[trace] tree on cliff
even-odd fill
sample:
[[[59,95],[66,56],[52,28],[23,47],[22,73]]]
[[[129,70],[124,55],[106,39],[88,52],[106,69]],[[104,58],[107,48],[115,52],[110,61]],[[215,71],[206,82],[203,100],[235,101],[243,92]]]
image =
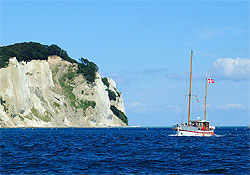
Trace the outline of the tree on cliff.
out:
[[[65,60],[70,62],[73,63],[77,63],[74,59],[70,58],[65,50],[62,49],[58,46],[54,44],[53,44],[49,46],[48,47],[48,54],[49,56],[54,55],[55,55],[59,56]]]
[[[65,50],[54,44],[53,44],[49,46],[34,42],[25,42],[23,43],[19,43],[7,46],[0,47],[0,68],[3,68],[8,66],[9,58],[14,57],[16,57],[19,62],[23,61],[28,62],[32,60],[48,60],[48,56],[56,55],[61,57],[62,59],[72,63],[76,63],[78,64],[78,68],[77,73],[82,74],[90,84],[94,82],[96,77],[96,73],[98,70],[98,68],[96,64],[86,59],[82,58],[79,59],[80,63],[70,57],[69,56]]]
[[[77,63],[74,59],[70,58],[65,50],[61,49],[58,45],[53,44],[49,46],[47,45],[43,45],[39,43],[33,42],[25,42],[23,43],[19,43],[7,46],[0,47],[0,68],[5,67],[8,65],[8,59],[12,57],[16,57],[19,62],[23,61],[27,62],[33,60],[47,60],[48,56],[55,55],[59,56],[63,59],[72,63]]]
[[[96,64],[92,62],[91,62],[86,59],[82,57],[79,59],[80,63],[78,65],[78,73],[82,74],[86,79],[87,81],[92,83],[93,82],[95,81],[96,77],[96,73],[98,70],[98,68]]]

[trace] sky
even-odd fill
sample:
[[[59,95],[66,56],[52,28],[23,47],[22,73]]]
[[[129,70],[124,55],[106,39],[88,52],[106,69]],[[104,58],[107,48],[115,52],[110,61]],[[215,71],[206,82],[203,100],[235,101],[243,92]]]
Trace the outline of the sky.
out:
[[[107,1],[55,0],[47,1],[32,0],[26,1],[0,0],[0,45],[3,46],[21,42],[27,42],[32,41],[47,45],[56,44],[68,52],[70,56],[76,60],[82,56],[97,64],[101,75],[115,80],[118,90],[122,92],[126,112],[131,126],[170,126],[182,122],[187,122],[188,107],[188,92],[190,61],[191,50],[193,50],[193,70],[192,93],[191,118],[195,120],[197,116],[204,117],[205,78],[213,78],[216,83],[208,85],[207,116],[212,125],[221,126],[250,126],[250,87],[249,14],[250,1],[152,1],[148,0],[142,1]]]

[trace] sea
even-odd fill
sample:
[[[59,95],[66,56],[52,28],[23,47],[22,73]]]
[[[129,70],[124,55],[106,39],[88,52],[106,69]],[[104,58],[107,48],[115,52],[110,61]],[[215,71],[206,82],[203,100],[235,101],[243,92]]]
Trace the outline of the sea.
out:
[[[0,172],[1,175],[6,174],[250,174],[250,141],[249,128],[245,127],[217,127],[215,131],[215,136],[211,137],[179,137],[173,136],[173,131],[169,128],[148,128],[143,128],[19,128],[13,129],[9,128],[5,129],[0,129],[1,139],[1,145],[0,149],[1,153]]]

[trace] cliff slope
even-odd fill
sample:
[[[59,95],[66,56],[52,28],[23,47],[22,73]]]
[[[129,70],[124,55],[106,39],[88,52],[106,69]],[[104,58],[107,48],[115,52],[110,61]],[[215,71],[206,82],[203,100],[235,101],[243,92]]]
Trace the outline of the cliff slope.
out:
[[[18,62],[15,57],[10,59],[8,66],[0,69],[0,126],[3,127],[95,127],[118,126],[124,126],[128,125],[121,93],[117,90],[115,82],[109,78],[102,78],[98,72],[96,72],[96,77],[93,83],[89,83],[83,75],[77,73],[79,64],[66,61],[58,56],[49,56],[47,60],[32,60],[28,62]]]

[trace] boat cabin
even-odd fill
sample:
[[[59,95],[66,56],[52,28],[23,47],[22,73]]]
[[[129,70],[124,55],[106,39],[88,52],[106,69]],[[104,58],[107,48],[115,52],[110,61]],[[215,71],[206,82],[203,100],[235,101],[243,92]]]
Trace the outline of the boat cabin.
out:
[[[198,127],[199,130],[209,130],[209,121],[203,120],[198,120],[194,121],[190,121],[190,126]]]

